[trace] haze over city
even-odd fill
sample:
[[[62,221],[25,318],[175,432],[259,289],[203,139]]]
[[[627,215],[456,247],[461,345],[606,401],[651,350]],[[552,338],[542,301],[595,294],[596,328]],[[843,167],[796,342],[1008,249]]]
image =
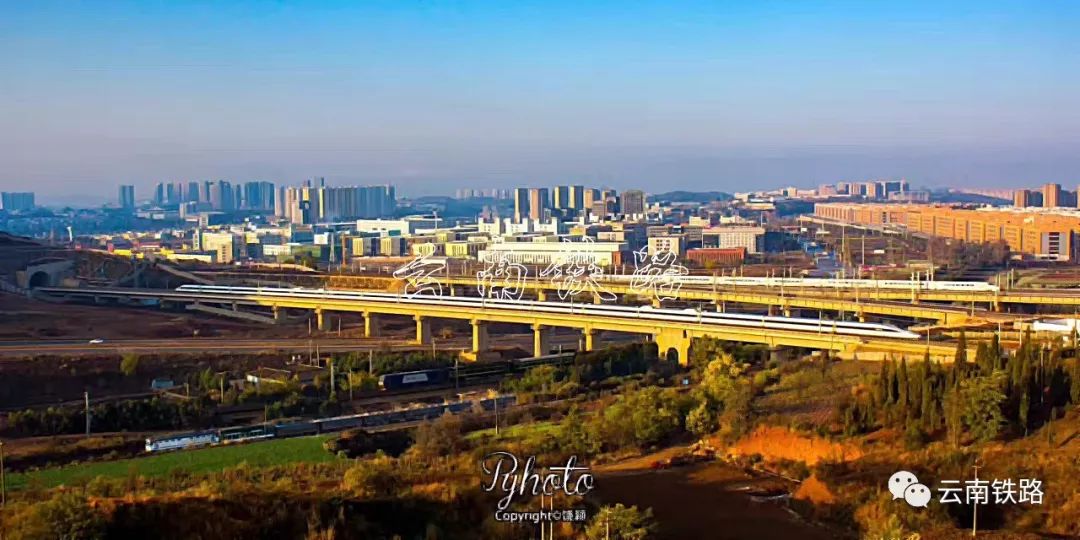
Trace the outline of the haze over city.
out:
[[[915,2],[892,5],[852,2],[595,3],[550,2],[510,6],[499,2],[371,3],[169,3],[114,2],[74,5],[64,2],[7,3],[0,10],[0,157],[0,190],[34,189],[41,203],[100,203],[113,199],[116,184],[134,184],[145,194],[159,181],[219,179],[292,182],[318,175],[335,184],[394,182],[402,195],[450,194],[456,186],[496,187],[573,182],[628,188],[738,191],[749,183],[809,187],[824,182],[878,177],[905,178],[919,186],[1013,187],[1048,182],[1076,185],[1080,136],[1077,3],[992,2],[960,3]]]
[[[1080,1],[465,1],[467,0],[0,2],[0,540],[220,539],[345,540],[775,540],[993,539],[1080,538],[1080,189]]]

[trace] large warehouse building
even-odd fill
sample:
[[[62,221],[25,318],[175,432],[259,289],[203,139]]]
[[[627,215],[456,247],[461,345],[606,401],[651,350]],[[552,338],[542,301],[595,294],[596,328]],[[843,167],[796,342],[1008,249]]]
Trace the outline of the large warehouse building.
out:
[[[1041,259],[1068,261],[1077,260],[1080,255],[1078,240],[1080,233],[1080,212],[1065,209],[1019,208],[988,208],[970,209],[939,205],[894,204],[817,203],[815,207],[815,216],[850,223],[874,225],[892,224],[905,226],[911,232],[972,242],[991,242],[1004,241],[1012,251]]]

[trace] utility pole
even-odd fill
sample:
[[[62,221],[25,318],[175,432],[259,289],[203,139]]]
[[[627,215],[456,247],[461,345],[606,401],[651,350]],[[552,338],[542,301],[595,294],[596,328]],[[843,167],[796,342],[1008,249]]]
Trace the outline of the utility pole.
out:
[[[972,537],[975,537],[977,533],[977,513],[978,503],[973,506],[973,518],[972,533]],[[978,478],[978,470],[980,467],[978,464],[978,460],[977,457],[973,465],[974,473],[974,478],[977,482]]]
[[[85,435],[88,437],[90,434],[90,423],[91,421],[89,403],[89,396],[88,391],[84,391],[85,422]]]
[[[224,394],[225,376],[229,371],[222,371],[217,373],[219,380],[220,392],[219,399],[219,403],[224,404]]]
[[[328,361],[330,376],[330,399],[332,400],[336,397],[335,384],[335,380],[334,363],[332,357]]]
[[[3,449],[4,443],[0,440],[0,508],[4,507],[6,503],[6,483],[4,463],[4,456]]]

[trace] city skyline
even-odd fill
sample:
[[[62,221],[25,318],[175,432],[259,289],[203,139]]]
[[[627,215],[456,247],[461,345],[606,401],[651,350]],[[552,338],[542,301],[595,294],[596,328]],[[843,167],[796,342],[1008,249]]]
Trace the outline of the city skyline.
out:
[[[270,5],[240,2],[227,8],[182,3],[151,7],[129,2],[81,7],[64,4],[12,4],[1,9],[0,44],[13,53],[0,60],[0,117],[9,128],[0,137],[0,190],[35,189],[43,204],[113,191],[118,184],[135,184],[139,192],[166,178],[292,181],[320,174],[339,184],[394,183],[405,194],[452,194],[455,186],[494,187],[572,182],[624,189],[662,184],[671,189],[736,191],[747,182],[808,187],[824,182],[903,176],[918,185],[963,187],[1012,187],[1049,182],[1077,184],[1080,77],[1074,68],[1080,7],[1070,4],[1026,4],[1000,1],[943,5],[922,2],[891,6],[822,2],[792,11],[771,3],[739,4],[504,6],[487,2],[440,5]]]

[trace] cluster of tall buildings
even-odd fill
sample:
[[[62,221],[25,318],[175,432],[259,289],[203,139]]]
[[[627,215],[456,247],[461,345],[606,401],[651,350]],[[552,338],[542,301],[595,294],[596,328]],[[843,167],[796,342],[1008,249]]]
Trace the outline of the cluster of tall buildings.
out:
[[[275,215],[286,219],[292,224],[312,224],[339,220],[361,218],[375,218],[392,216],[396,208],[396,193],[393,185],[366,186],[326,187],[324,178],[319,178],[314,181],[305,181],[301,187],[282,187],[278,189],[274,206]]]
[[[877,180],[862,182],[838,182],[834,184],[824,184],[818,187],[816,196],[843,195],[862,196],[868,199],[883,200],[894,199],[903,194],[910,191],[907,180]]]
[[[460,188],[456,190],[456,199],[484,198],[501,199],[503,200],[511,198],[511,190],[507,188],[473,189],[471,188]]]
[[[258,181],[234,185],[225,179],[216,181],[162,182],[156,185],[152,201],[156,206],[177,206],[193,203],[201,209],[219,211],[254,210],[268,211],[274,208],[275,189],[273,183]],[[134,206],[134,186],[120,186],[120,206],[128,209],[127,202]]]
[[[1080,207],[1080,199],[1078,195],[1080,188],[1076,191],[1063,190],[1060,184],[1054,183],[1046,183],[1039,190],[1021,189],[1013,191],[1013,205],[1018,208],[1036,207],[1053,208],[1067,207],[1072,208]]]
[[[0,192],[0,210],[9,211],[23,211],[32,210],[35,206],[35,194],[32,192]]]
[[[589,213],[600,216],[618,213],[629,215],[639,215],[645,213],[645,193],[638,190],[628,190],[619,195],[613,190],[588,188],[578,185],[566,185],[553,188],[514,188],[512,198],[514,205],[514,220],[519,221],[524,219],[543,220],[553,217],[572,219]]]

